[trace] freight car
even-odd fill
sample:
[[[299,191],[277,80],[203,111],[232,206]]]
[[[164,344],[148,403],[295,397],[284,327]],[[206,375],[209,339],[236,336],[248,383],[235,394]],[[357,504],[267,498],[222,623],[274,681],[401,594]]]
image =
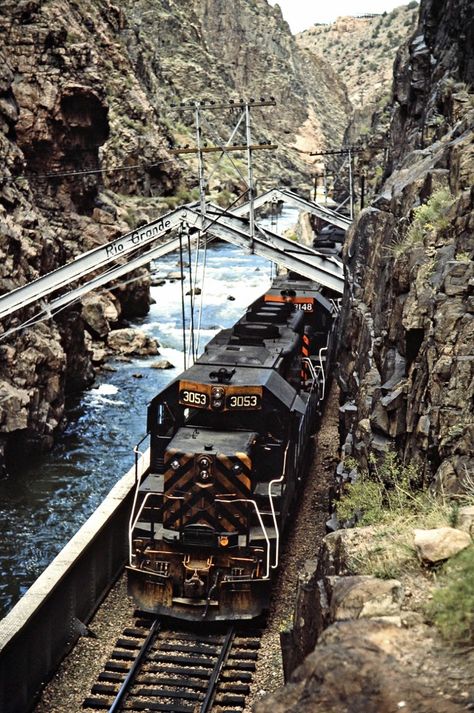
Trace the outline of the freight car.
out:
[[[282,532],[293,507],[308,458],[310,440],[324,394],[334,317],[334,306],[315,283],[291,274],[288,278],[277,278],[267,292],[253,304],[235,325],[218,333],[209,343],[201,357],[154,398],[149,405],[147,429],[150,437],[150,470],[137,484],[129,532],[128,590],[142,611],[190,620],[234,620],[255,618],[268,607],[272,575],[278,565]]]

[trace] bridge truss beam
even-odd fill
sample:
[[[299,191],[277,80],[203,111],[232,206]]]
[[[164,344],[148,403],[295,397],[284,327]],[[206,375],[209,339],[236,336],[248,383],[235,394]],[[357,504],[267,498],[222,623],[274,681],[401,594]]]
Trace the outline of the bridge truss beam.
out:
[[[138,268],[179,249],[181,237],[174,237],[156,246],[156,241],[177,230],[197,231],[208,240],[219,238],[272,261],[281,266],[309,278],[339,294],[343,292],[344,281],[342,263],[336,258],[324,255],[309,247],[296,243],[258,225],[255,236],[250,236],[248,219],[230,212],[224,212],[211,204],[204,215],[188,206],[183,206],[140,228],[79,256],[62,267],[0,297],[0,318],[4,318],[36,302],[41,302],[42,308],[35,320],[42,315],[49,315],[76,301],[89,292],[113,281]],[[75,283],[98,270],[103,270],[100,274],[88,279],[84,284],[74,287]],[[44,302],[48,297],[61,289],[63,294]],[[198,241],[192,237],[193,243]]]
[[[277,189],[272,189],[254,199],[253,204],[255,209],[267,204],[281,202],[289,204],[301,210],[312,214],[331,224],[347,230],[352,223],[351,219],[333,210],[314,201],[305,199],[286,189],[279,188]],[[247,214],[250,210],[250,201],[232,210],[235,215],[242,216]]]

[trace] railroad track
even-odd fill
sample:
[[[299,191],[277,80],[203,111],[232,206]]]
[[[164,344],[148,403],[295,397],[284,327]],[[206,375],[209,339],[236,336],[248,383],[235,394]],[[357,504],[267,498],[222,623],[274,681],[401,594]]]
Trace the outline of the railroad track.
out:
[[[94,711],[101,710],[116,713],[120,711],[161,711],[172,713],[239,713],[243,710],[258,656],[260,631],[240,629],[233,627],[210,629],[209,625],[201,625],[202,634],[197,628],[172,628],[159,620],[137,620],[133,626],[124,630],[89,696],[83,702],[83,711]]]

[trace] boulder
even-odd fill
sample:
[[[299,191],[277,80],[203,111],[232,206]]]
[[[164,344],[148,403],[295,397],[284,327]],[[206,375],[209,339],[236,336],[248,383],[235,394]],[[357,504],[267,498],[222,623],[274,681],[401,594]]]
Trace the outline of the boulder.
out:
[[[331,618],[332,622],[351,619],[387,617],[399,617],[404,594],[401,584],[398,580],[384,580],[371,576],[357,575],[342,577],[336,576],[328,577]]]
[[[28,425],[28,408],[30,400],[30,393],[26,390],[18,388],[5,381],[0,384],[0,408],[2,431],[11,432],[17,430],[26,429]]]
[[[106,350],[101,343],[94,342],[92,345],[92,351],[91,358],[94,365],[98,365],[103,363],[105,361],[107,354]]]
[[[158,342],[141,330],[133,328],[126,328],[124,329],[114,330],[109,333],[107,337],[107,344],[110,349],[123,355],[138,355],[142,356],[159,354],[158,347]]]
[[[449,527],[443,527],[439,528],[427,530],[416,529],[414,532],[414,546],[421,561],[433,564],[448,559],[467,547],[472,543],[471,537],[467,532],[457,529]]]
[[[472,537],[474,534],[474,505],[469,506],[465,506],[460,508],[458,514],[458,529],[467,532]]]
[[[417,713],[456,713],[466,709],[462,706],[440,697],[435,690],[424,685],[414,676],[410,676],[398,663],[393,653],[393,643],[404,634],[401,630],[384,622],[367,620],[360,620],[353,622],[339,622],[329,627],[323,634],[316,648],[295,671],[287,685],[254,705],[254,713],[298,713],[314,711],[318,713],[392,713],[400,709]]]
[[[91,293],[83,297],[82,316],[89,330],[96,337],[104,338],[110,332],[111,328],[110,324],[118,321],[120,314],[120,308],[118,302],[111,295]]]
[[[150,366],[151,368],[161,370],[175,368],[173,364],[167,360],[166,359],[162,359],[162,360],[155,362],[153,362]]]

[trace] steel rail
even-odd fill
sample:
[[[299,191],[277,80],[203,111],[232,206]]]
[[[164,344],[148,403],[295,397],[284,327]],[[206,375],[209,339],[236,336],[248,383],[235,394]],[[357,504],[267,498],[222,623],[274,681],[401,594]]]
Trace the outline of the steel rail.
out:
[[[235,637],[235,627],[231,626],[227,633],[220,653],[210,677],[207,691],[198,713],[207,713],[211,710],[216,692],[219,679],[222,669],[227,659]]]
[[[111,706],[108,710],[108,713],[117,713],[120,709],[121,704],[124,697],[132,684],[141,664],[142,661],[146,654],[155,635],[159,630],[161,626],[160,620],[156,618],[138,654],[133,663],[131,668],[121,686]]]

